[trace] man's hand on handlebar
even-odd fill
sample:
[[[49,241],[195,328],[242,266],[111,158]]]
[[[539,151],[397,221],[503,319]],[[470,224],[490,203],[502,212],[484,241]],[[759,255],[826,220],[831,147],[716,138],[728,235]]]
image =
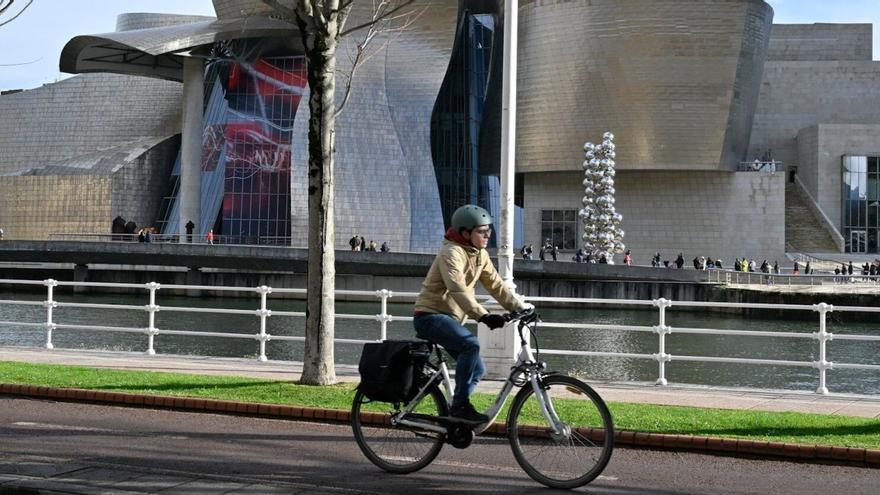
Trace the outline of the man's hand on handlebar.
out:
[[[489,313],[483,316],[479,319],[479,322],[485,324],[491,329],[501,328],[506,324],[507,320],[504,315],[494,314]]]

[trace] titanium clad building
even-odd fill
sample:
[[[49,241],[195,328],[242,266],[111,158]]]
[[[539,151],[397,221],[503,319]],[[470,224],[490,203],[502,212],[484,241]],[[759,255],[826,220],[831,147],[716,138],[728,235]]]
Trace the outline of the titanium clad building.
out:
[[[663,258],[709,256],[731,262],[736,256],[781,261],[785,252],[878,252],[880,177],[878,64],[872,60],[870,25],[772,25],[772,8],[761,0],[596,0],[520,1],[516,172],[517,244],[550,241],[568,251],[579,247],[583,143],[611,130],[617,137],[616,205],[637,263],[644,263],[658,250]],[[116,215],[175,235],[192,219],[197,237],[210,230],[232,242],[304,245],[306,236],[307,88],[304,57],[293,25],[278,20],[261,1],[214,0],[217,18],[138,14],[120,15],[116,32],[72,38],[62,53],[61,70],[82,74],[41,88],[0,96],[0,114],[21,116],[0,122],[0,223],[9,238],[42,238],[60,232],[107,232]],[[416,1],[420,14],[406,30],[390,36],[358,71],[351,94],[337,124],[336,241],[342,249],[353,234],[388,244],[396,251],[432,251],[437,247],[450,213],[461,203],[477,203],[498,213],[503,7],[501,0]],[[346,71],[357,34],[343,40],[338,63]],[[370,2],[356,2],[349,27],[368,19]],[[775,166],[749,166],[758,157]]]

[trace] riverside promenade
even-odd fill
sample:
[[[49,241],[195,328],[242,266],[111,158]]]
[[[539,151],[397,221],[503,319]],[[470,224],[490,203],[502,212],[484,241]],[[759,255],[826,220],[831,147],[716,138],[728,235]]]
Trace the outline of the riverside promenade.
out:
[[[874,418],[880,418],[880,397],[859,395],[833,394],[825,396],[811,392],[743,389],[678,385],[656,386],[650,383],[592,382],[586,379],[606,401],[762,411],[783,411]],[[207,375],[221,375],[251,377],[285,381],[299,381],[302,364],[294,361],[278,361],[260,362],[253,359],[163,355],[148,356],[144,353],[23,348],[19,347],[0,347],[0,361],[73,365],[100,368],[153,371]],[[344,382],[357,382],[359,378],[356,366],[336,365],[337,378]],[[484,380],[478,386],[478,391],[494,393],[502,386],[502,381]]]

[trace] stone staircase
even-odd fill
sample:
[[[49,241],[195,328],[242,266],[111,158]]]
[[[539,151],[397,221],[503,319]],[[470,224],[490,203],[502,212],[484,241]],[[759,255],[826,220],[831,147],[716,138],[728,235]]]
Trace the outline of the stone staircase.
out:
[[[785,232],[786,250],[802,253],[840,253],[831,236],[815,216],[809,205],[810,200],[803,193],[796,183],[787,182],[785,193]]]

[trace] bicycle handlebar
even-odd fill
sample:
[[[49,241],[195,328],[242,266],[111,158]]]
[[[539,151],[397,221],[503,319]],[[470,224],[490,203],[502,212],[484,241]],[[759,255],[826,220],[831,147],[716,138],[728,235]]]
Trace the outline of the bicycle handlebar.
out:
[[[537,314],[534,307],[516,312],[513,312],[502,315],[507,322],[519,320],[523,320],[527,322],[533,321],[538,318]]]

